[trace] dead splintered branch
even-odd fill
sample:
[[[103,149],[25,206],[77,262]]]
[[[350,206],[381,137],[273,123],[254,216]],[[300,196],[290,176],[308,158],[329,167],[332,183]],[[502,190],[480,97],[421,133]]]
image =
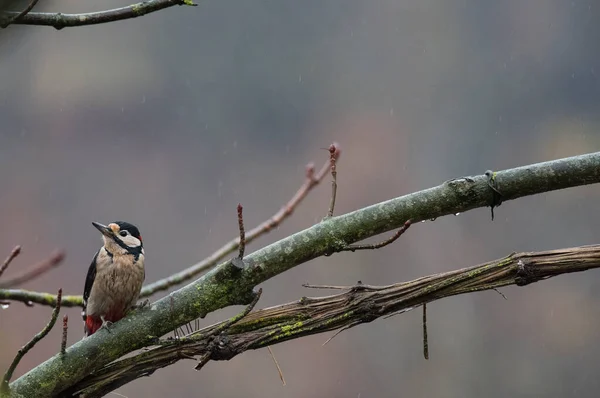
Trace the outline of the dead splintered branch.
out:
[[[114,9],[88,13],[74,14],[54,13],[32,12],[18,12],[10,11],[0,12],[0,17],[5,21],[0,27],[5,27],[11,24],[49,26],[59,29],[66,27],[93,25],[135,18],[171,7],[183,5],[194,6],[198,5],[189,0],[149,0],[127,6]],[[32,9],[37,0],[34,0],[30,5]]]
[[[4,394],[10,390],[9,383],[12,376],[21,359],[42,339],[48,334],[55,324],[60,312],[61,303],[62,289],[59,289],[56,298],[56,306],[53,311],[49,323],[24,346],[19,350],[13,361],[4,375],[0,389]]]
[[[0,289],[5,289],[20,285],[36,278],[55,267],[61,264],[65,257],[65,253],[64,250],[58,250],[51,254],[49,258],[40,262],[27,271],[10,279],[4,280],[0,280]]]
[[[215,324],[197,332],[197,339],[168,343],[125,359],[110,364],[88,376],[69,392],[86,393],[87,398],[100,396],[94,389],[101,385],[103,394],[135,378],[151,374],[156,370],[182,359],[208,355],[213,360],[228,360],[248,350],[255,349],[314,334],[349,328],[376,320],[380,317],[411,309],[442,298],[512,285],[523,286],[563,274],[600,268],[600,245],[594,245],[539,252],[514,253],[503,258],[468,268],[423,277],[412,281],[393,284],[388,286],[373,286],[360,283],[354,286],[347,286],[345,292],[330,296],[314,298],[303,298],[297,301],[252,312],[227,328],[227,339],[221,339],[217,350],[211,350],[209,337],[214,329],[223,333],[226,322]],[[428,347],[424,346],[424,355],[428,358]]]

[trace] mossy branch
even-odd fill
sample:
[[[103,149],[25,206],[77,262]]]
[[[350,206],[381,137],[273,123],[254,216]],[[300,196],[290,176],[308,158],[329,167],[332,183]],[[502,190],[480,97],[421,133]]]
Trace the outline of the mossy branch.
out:
[[[56,355],[10,384],[15,395],[32,396],[56,396],[73,386],[92,373],[130,352],[153,344],[157,338],[192,320],[226,306],[251,303],[253,296],[252,290],[255,286],[298,265],[320,256],[337,252],[356,242],[381,233],[400,228],[407,219],[416,222],[487,206],[494,203],[492,190],[485,175],[450,180],[436,187],[383,202],[343,215],[329,218],[307,229],[265,247],[244,258],[245,268],[240,270],[227,261],[188,285],[157,301],[144,310],[136,311],[112,327],[111,332],[99,332],[69,347],[64,355]],[[561,189],[600,182],[600,152],[496,172],[494,178],[495,187],[502,193],[504,202],[526,196]]]
[[[227,325],[225,321],[203,329],[179,340],[170,340],[155,348],[126,359],[111,363],[78,383],[69,390],[69,395],[83,394],[88,398],[99,397],[139,377],[150,375],[156,370],[170,365],[182,359],[192,359],[208,356],[213,360],[228,360],[248,350],[258,349],[293,339],[334,330],[342,330],[392,314],[405,311],[445,297],[513,285],[521,286],[565,273],[578,272],[600,267],[600,245],[595,245],[540,252],[512,254],[504,258],[469,268],[423,277],[413,281],[384,286],[371,286],[360,284],[350,287],[344,292],[333,296],[314,298],[303,298],[294,302],[253,312],[226,330],[227,336],[219,340],[218,351],[209,348],[214,331]]]

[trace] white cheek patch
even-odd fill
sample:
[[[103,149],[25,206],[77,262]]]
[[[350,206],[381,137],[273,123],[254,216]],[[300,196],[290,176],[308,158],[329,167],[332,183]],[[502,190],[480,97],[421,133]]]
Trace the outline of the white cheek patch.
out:
[[[128,246],[133,247],[140,246],[141,243],[140,240],[135,237],[131,235],[127,235],[126,237],[120,239]]]

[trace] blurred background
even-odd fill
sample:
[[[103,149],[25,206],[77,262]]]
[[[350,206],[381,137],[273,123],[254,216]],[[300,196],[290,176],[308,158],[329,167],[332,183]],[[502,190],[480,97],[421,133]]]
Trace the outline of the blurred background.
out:
[[[303,182],[305,163],[314,160],[318,167],[328,158],[325,149],[335,139],[344,150],[338,168],[337,214],[439,184],[444,180],[600,150],[600,99],[599,6],[595,1],[347,0],[204,0],[197,8],[175,7],[131,21],[57,31],[47,27],[11,26],[0,34],[0,255],[3,259],[17,243],[24,249],[6,273],[6,278],[47,257],[54,248],[66,248],[67,257],[63,265],[22,288],[81,295],[88,266],[102,239],[90,222],[130,221],[140,227],[147,253],[147,282],[155,281],[199,261],[237,233],[235,205],[243,202],[247,229],[277,212]],[[121,388],[111,396],[142,397],[413,397],[596,397],[599,389],[600,270],[556,278],[522,288],[502,288],[507,300],[492,291],[450,298],[428,306],[430,361],[422,359],[421,310],[350,329],[322,347],[329,335],[317,335],[272,347],[288,383],[283,387],[267,350],[248,352],[228,362],[212,362],[196,373],[193,361],[184,361]],[[481,263],[518,251],[534,251],[598,243],[599,186],[587,186],[503,203],[492,222],[487,208],[416,225],[395,244],[376,252],[338,254],[302,265],[265,283],[260,308],[323,293],[302,288],[301,284],[391,283]],[[17,350],[47,323],[51,309],[14,304],[0,311],[0,369],[6,369]],[[328,178],[280,228],[249,246],[247,253],[317,222],[326,214],[330,192]],[[36,11],[90,12],[129,4],[122,1],[41,1]],[[61,340],[58,327],[19,364],[15,378],[56,353]],[[69,345],[81,339],[80,309],[63,309],[70,316]],[[227,318],[241,309],[235,306],[209,315],[203,325]]]

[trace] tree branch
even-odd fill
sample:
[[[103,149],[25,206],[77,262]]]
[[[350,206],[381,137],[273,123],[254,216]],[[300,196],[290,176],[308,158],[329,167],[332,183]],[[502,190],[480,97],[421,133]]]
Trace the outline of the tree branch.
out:
[[[10,387],[15,393],[25,396],[47,396],[58,395],[90,374],[122,356],[137,349],[151,345],[160,337],[178,327],[218,309],[231,305],[248,305],[254,297],[252,290],[255,286],[298,265],[329,253],[334,253],[353,243],[384,232],[399,228],[409,219],[415,222],[491,205],[493,194],[484,175],[450,180],[436,187],[383,202],[343,215],[329,218],[307,229],[269,245],[244,257],[246,269],[240,270],[227,261],[188,285],[153,303],[148,309],[135,311],[127,317],[128,322],[116,322],[110,332],[101,331],[69,347],[64,356],[56,355],[13,382]],[[503,203],[525,196],[582,185],[600,182],[600,153],[594,153],[496,172],[496,188],[503,194]],[[443,293],[459,294],[485,286],[486,278],[477,285],[472,285],[457,273],[452,282],[431,280],[427,289],[435,291],[441,298]],[[534,268],[524,267],[519,276],[522,284],[538,280]],[[394,302],[393,308],[419,303],[408,295],[400,302]],[[278,341],[303,329],[299,327],[280,331]],[[504,279],[504,284],[487,281],[490,288],[508,284],[509,279]],[[261,346],[273,343],[273,338],[260,340]],[[341,320],[327,328],[339,327]],[[410,289],[413,285],[403,285],[402,290]],[[370,311],[363,320],[373,316]],[[452,288],[456,283],[461,289]],[[91,362],[85,358],[95,358]],[[572,267],[581,266],[580,262]]]
[[[314,164],[307,164],[305,181],[290,200],[276,213],[271,217],[245,234],[245,244],[248,244],[275,228],[292,215],[294,211],[308,194],[322,181],[329,171],[330,167],[329,159],[315,175]],[[201,273],[213,268],[228,255],[239,249],[240,239],[238,235],[202,261],[168,277],[149,284],[142,289],[140,298],[147,297],[159,291],[163,291],[192,279]],[[53,294],[16,289],[12,290],[0,288],[0,301],[5,300],[20,301],[28,305],[37,304],[55,306],[56,302]],[[62,307],[83,307],[83,299],[81,295],[72,295],[63,297]],[[339,158],[340,154],[339,148],[335,155]]]
[[[14,371],[23,357],[41,340],[48,334],[53,327],[57,319],[60,312],[61,303],[62,289],[59,289],[56,298],[56,305],[52,313],[49,323],[24,346],[18,351],[13,361],[4,375],[0,388],[0,392],[5,393],[9,392],[9,382]]]
[[[26,282],[36,278],[44,273],[57,266],[64,260],[65,254],[64,250],[59,250],[51,254],[49,258],[37,264],[27,271],[10,279],[4,281],[0,280],[0,289],[3,289],[19,285]]]
[[[6,300],[22,302],[28,305],[39,304],[53,307],[56,306],[56,295],[52,295],[51,293],[38,292],[20,289],[0,289],[0,300]],[[63,296],[61,306],[64,307],[82,307],[82,296],[78,295],[70,295],[68,296]]]
[[[9,25],[12,24],[21,19],[29,13],[35,6],[38,2],[40,0],[31,0],[27,7],[22,11],[13,16],[4,22],[0,22],[0,28],[5,28]]]
[[[348,287],[346,292],[326,297],[308,298],[250,313],[235,325],[227,328],[227,340],[221,340],[218,351],[208,350],[211,331],[225,328],[226,322],[210,326],[196,333],[200,338],[183,341],[173,341],[123,360],[112,363],[85,378],[70,390],[70,394],[83,394],[87,397],[98,397],[142,376],[146,376],[161,368],[172,364],[182,359],[208,356],[214,360],[228,360],[248,350],[258,349],[293,339],[334,330],[341,330],[372,321],[389,314],[408,310],[446,297],[512,285],[522,286],[562,274],[583,271],[600,267],[600,245],[594,245],[549,251],[512,254],[506,257],[469,268],[427,276],[411,281],[385,286],[372,286],[360,284]]]
[[[196,6],[191,0],[149,0],[123,7],[114,9],[96,12],[76,14],[29,12],[23,15],[19,12],[9,11],[0,14],[5,20],[7,17],[10,22],[5,25],[12,24],[50,26],[58,30],[67,27],[93,25],[135,18],[170,7],[183,5]],[[5,27],[3,23],[0,27]]]
[[[16,257],[20,254],[21,250],[21,246],[16,246],[11,252],[9,255],[0,266],[0,278],[4,272]]]

